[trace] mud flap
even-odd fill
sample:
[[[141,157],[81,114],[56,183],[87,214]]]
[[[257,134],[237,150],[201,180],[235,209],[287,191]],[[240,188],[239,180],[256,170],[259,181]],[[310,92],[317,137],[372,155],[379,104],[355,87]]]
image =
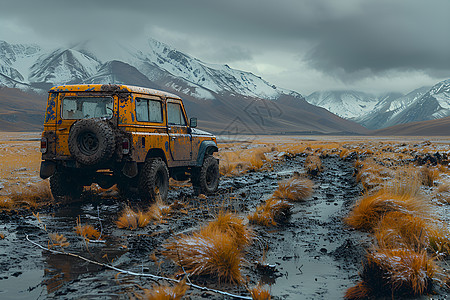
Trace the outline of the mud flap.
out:
[[[137,162],[133,161],[130,161],[125,163],[122,169],[122,172],[126,177],[131,178],[132,178],[138,175],[138,169]]]
[[[52,161],[43,161],[41,162],[40,171],[40,176],[42,179],[46,179],[53,175],[56,171],[56,163]]]

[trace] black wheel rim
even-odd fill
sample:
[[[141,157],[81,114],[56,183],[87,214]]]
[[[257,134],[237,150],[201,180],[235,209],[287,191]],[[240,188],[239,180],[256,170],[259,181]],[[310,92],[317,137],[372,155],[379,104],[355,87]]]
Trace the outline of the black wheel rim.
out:
[[[80,152],[84,154],[89,156],[95,154],[97,151],[99,147],[99,141],[95,134],[91,132],[86,132],[79,135],[77,140],[79,147]]]

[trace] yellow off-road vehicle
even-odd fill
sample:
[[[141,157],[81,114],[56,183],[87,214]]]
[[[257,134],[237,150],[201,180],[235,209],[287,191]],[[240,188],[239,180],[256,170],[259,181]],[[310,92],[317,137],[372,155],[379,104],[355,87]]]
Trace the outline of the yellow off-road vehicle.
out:
[[[195,128],[197,124],[197,118],[187,119],[182,99],[175,95],[162,91],[126,85],[68,85],[53,87],[49,92],[41,143],[42,160],[39,176],[44,179],[49,178],[52,193],[55,198],[68,200],[79,197],[84,187],[96,183],[103,188],[109,188],[116,184],[125,195],[138,195],[141,199],[154,200],[158,192],[163,200],[168,197],[169,177],[182,181],[190,178],[194,189],[194,193],[211,194],[217,191],[219,180],[219,168],[218,161],[212,154],[218,151],[215,136]]]

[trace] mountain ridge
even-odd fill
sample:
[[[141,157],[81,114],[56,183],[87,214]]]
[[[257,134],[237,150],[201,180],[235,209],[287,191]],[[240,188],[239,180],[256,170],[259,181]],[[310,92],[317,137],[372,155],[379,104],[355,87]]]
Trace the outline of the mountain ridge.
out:
[[[180,95],[185,101],[189,114],[199,116],[208,128],[216,132],[260,134],[276,134],[286,132],[306,132],[337,133],[342,132],[360,134],[368,131],[365,128],[353,122],[340,118],[325,110],[307,103],[300,93],[276,87],[253,73],[233,69],[226,65],[216,65],[205,63],[155,40],[150,39],[140,48],[120,44],[115,41],[103,44],[99,41],[87,41],[70,46],[47,50],[37,45],[10,45],[3,41],[8,47],[0,51],[0,65],[4,66],[3,70],[12,77],[0,73],[0,85],[14,87],[30,91],[45,91],[54,85],[68,84],[99,83],[129,84],[165,90]],[[15,67],[21,65],[22,74]],[[14,53],[14,49],[20,49],[19,53]],[[20,113],[20,106],[15,110]]]

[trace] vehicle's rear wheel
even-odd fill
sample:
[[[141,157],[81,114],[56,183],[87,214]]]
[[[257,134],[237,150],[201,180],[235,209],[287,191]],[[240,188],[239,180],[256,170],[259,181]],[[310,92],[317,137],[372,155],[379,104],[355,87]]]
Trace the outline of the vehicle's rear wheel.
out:
[[[74,174],[64,169],[65,170],[57,170],[50,178],[50,184],[51,192],[56,201],[69,202],[75,199],[79,199],[83,190],[83,186],[80,181],[77,174]]]
[[[167,198],[169,186],[169,172],[166,163],[162,159],[158,158],[152,158],[146,160],[143,167],[140,171],[139,180],[139,193],[142,200],[147,200],[153,202],[157,199],[158,193],[162,200],[166,200]]]
[[[220,175],[219,171],[219,167],[218,160],[211,155],[205,156],[205,158],[201,167],[194,170],[191,175],[191,179],[193,187],[194,193],[195,195],[201,194],[210,195],[216,193],[218,188]]]
[[[82,119],[75,123],[72,127],[69,134],[68,143],[70,153],[74,156],[77,161],[85,165],[94,165],[108,160],[114,152],[116,147],[115,135],[113,129],[106,121],[99,119]]]

